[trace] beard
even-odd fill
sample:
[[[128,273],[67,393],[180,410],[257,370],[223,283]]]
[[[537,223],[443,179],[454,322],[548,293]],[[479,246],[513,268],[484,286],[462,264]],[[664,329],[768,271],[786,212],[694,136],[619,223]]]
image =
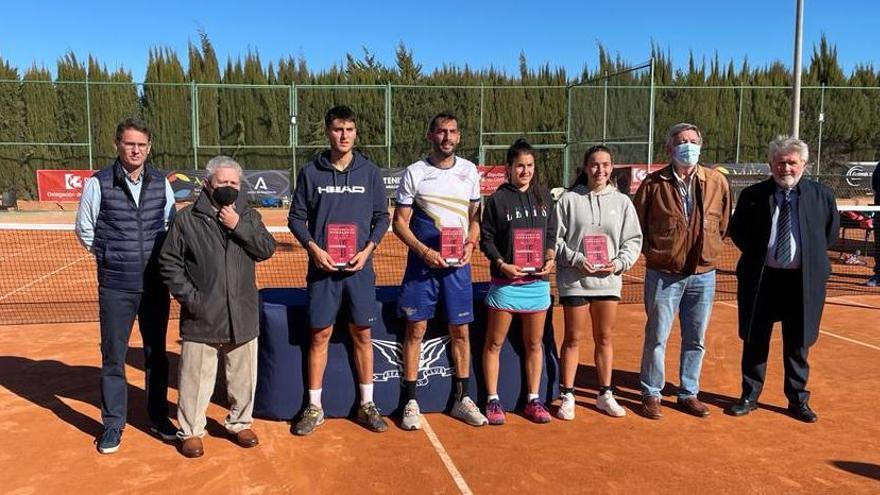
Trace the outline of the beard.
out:
[[[773,175],[774,180],[778,186],[784,189],[793,189],[797,184],[799,182],[800,176],[787,175],[779,177]]]
[[[449,146],[448,149],[444,149],[444,146],[448,146],[450,143],[442,143],[434,148],[435,153],[439,154],[445,158],[449,158],[455,154],[456,146],[454,145]]]

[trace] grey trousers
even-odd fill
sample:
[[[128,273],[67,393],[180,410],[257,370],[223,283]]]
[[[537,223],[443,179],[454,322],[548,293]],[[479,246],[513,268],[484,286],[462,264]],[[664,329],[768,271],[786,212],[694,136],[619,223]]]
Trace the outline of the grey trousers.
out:
[[[178,406],[179,438],[201,437],[205,435],[206,413],[215,385],[219,353],[225,356],[225,373],[230,409],[224,423],[226,430],[233,434],[251,427],[257,376],[257,338],[242,344],[207,344],[183,341],[179,369],[179,395]]]

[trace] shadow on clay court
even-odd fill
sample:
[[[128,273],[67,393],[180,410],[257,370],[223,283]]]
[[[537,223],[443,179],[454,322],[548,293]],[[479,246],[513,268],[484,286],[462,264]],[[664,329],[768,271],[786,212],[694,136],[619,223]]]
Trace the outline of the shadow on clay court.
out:
[[[834,460],[836,461],[831,461],[831,464],[841,470],[875,480],[880,480],[880,465],[870,463],[850,461]]]
[[[639,374],[637,372],[614,369],[612,375],[612,383],[616,386],[615,395],[620,405],[636,413],[641,414],[641,390]],[[599,388],[596,378],[596,370],[594,366],[590,365],[579,364],[575,378],[576,396],[591,400],[591,402],[579,401],[579,405],[598,412],[595,403]],[[699,394],[699,399],[708,405],[725,410],[739,398],[702,390]],[[675,408],[676,404],[677,387],[673,383],[666,382],[661,394],[665,398],[661,401],[664,406]],[[767,404],[759,402],[759,408],[783,415],[789,414],[786,408]]]
[[[92,366],[72,366],[56,360],[36,360],[15,356],[0,356],[0,384],[15,394],[37,405],[50,411],[60,419],[88,435],[94,437],[100,434],[103,428],[101,423],[67,405],[61,398],[65,398],[91,405],[95,410],[100,410],[100,368]],[[128,425],[149,434],[149,422],[146,411],[146,399],[144,389],[128,384]]]

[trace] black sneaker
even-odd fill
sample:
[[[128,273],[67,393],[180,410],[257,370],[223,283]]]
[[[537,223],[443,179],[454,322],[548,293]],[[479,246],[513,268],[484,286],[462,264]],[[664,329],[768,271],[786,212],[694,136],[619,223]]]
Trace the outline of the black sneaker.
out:
[[[99,453],[104,454],[111,454],[118,451],[121,443],[122,429],[121,427],[110,427],[104,429],[103,433],[95,441]]]
[[[357,421],[372,431],[377,432],[383,432],[387,430],[387,424],[381,415],[381,414],[375,404],[371,401],[364,404],[359,408],[357,416]]]
[[[150,432],[165,441],[173,441],[177,439],[178,429],[173,425],[169,419],[164,418],[158,422],[151,425],[149,429]]]

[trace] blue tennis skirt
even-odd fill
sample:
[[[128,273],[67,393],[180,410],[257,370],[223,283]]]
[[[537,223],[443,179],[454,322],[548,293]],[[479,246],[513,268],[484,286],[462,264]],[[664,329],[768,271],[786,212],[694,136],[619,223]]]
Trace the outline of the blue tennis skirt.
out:
[[[533,313],[547,310],[551,306],[550,289],[550,282],[542,280],[539,280],[524,284],[492,284],[485,299],[487,306],[497,310],[522,313]]]

